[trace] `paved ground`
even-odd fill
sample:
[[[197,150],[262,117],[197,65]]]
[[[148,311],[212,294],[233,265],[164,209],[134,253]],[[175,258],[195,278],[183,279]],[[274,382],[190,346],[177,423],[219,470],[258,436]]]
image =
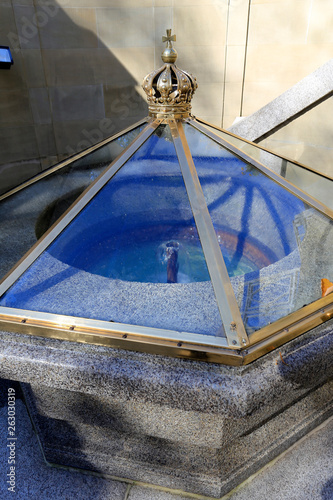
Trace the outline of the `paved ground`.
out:
[[[2,439],[1,446],[4,451],[0,457],[0,500],[12,499],[37,500],[148,500],[183,500],[192,496],[168,492],[142,485],[133,485],[69,471],[47,467],[44,462],[24,404],[20,398],[19,385],[12,382],[1,382],[0,387],[0,434]],[[333,417],[332,417],[247,481],[222,499],[226,500],[333,500]],[[7,483],[9,470],[8,458],[11,450],[7,447],[8,440],[7,403],[8,387],[14,387],[17,393],[16,410],[15,482],[15,493],[7,490],[11,483]],[[198,499],[203,499],[208,497],[194,496]]]

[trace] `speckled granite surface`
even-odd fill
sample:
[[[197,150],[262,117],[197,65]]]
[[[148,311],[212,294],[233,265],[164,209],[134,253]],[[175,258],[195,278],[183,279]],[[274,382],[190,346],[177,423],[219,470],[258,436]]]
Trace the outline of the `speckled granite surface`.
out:
[[[108,348],[5,333],[0,334],[0,373],[2,377],[20,380],[29,384],[25,389],[32,414],[49,461],[100,471],[109,474],[218,497],[238,484],[330,415],[332,411],[332,389],[328,384],[333,371],[332,352],[332,320],[245,367],[238,368],[170,358]]]
[[[98,500],[184,500],[192,497],[181,493],[169,492],[143,484],[132,484],[50,467],[45,464],[34,432],[25,407],[21,399],[18,384],[11,381],[0,380],[0,432],[3,437],[7,434],[7,416],[6,399],[8,387],[15,388],[17,394],[16,411],[16,421],[18,437],[17,450],[16,485],[14,494],[7,490],[6,477],[8,468],[6,452],[1,454],[0,467],[0,497],[4,500],[15,498],[19,500],[58,500],[71,499],[90,500],[92,496]],[[332,444],[333,422],[332,417],[295,444],[274,461],[222,499],[225,500],[283,500],[287,499],[300,500],[330,500],[333,496],[333,448]],[[2,440],[0,448],[3,452],[6,443]],[[195,496],[204,500],[205,497]]]
[[[16,293],[14,284],[13,294],[9,299],[3,298],[2,305],[14,308],[17,303],[25,309],[88,318],[173,330],[212,335],[223,327],[211,282],[185,283],[170,284],[164,283],[143,283],[112,279],[78,269],[60,261],[47,252],[39,260],[38,265],[31,274],[29,269],[25,278],[23,278]]]
[[[33,430],[26,408],[20,397],[18,384],[8,381],[0,380],[1,393],[0,416],[1,449],[0,470],[0,496],[2,500],[16,499],[35,500],[72,500],[76,499],[85,500],[90,500],[93,494],[94,498],[118,500],[124,500],[128,484],[77,473],[51,468],[46,465],[39,447],[36,434]],[[16,433],[17,439],[15,473],[15,484],[14,491],[8,491],[7,475],[9,471],[8,454],[6,449],[5,438],[8,432],[6,399],[8,387],[15,388],[17,397],[16,402]]]

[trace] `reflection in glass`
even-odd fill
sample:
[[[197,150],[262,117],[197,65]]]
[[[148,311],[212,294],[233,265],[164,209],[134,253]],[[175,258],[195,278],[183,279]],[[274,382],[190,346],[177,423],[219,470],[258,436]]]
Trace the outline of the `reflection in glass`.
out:
[[[333,181],[329,178],[323,176],[312,170],[281,157],[278,155],[260,148],[259,145],[252,144],[232,135],[204,124],[206,128],[223,139],[229,142],[247,154],[286,179],[305,192],[311,195],[333,210],[333,195],[332,197]]]
[[[148,140],[96,195],[1,299],[1,305],[11,307],[70,315],[210,335],[221,335],[221,321],[205,260],[170,133],[169,127],[160,126]]]
[[[239,159],[209,138],[189,125],[185,125],[186,135],[206,201],[227,267],[244,323],[248,333],[259,329],[316,300],[321,297],[321,278],[333,279],[333,268],[330,257],[333,240],[333,228],[332,221],[283,188],[254,167]],[[252,269],[241,268],[244,257],[251,262]],[[239,273],[234,273],[232,268],[240,266]]]
[[[288,180],[304,191],[317,199],[330,208],[333,209],[333,198],[332,194],[333,186],[333,181],[330,179],[322,176],[313,171],[305,169],[289,161],[285,161],[285,167],[283,173],[280,174]]]

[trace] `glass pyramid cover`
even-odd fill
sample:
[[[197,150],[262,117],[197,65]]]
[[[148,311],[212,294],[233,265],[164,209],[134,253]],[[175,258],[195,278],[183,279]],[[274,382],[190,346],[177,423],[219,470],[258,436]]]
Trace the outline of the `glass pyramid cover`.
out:
[[[84,342],[90,342],[232,364],[245,364],[332,317],[333,311],[333,261],[331,254],[333,239],[333,211],[311,196],[311,185],[307,194],[286,179],[310,175],[313,185],[317,182],[319,174],[201,121],[191,116],[191,98],[197,87],[195,77],[175,67],[176,54],[168,34],[168,49],[161,55],[165,65],[145,77],[143,86],[148,95],[149,117],[126,131],[40,175],[0,198],[0,243],[3,255],[0,272],[7,273],[0,285],[0,326],[5,329]],[[326,197],[331,189],[331,180],[320,178]]]

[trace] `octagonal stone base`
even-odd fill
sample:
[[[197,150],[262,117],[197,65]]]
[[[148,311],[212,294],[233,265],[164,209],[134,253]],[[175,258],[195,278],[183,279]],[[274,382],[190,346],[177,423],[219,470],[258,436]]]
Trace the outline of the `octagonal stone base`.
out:
[[[129,480],[134,480],[218,498],[240,483],[332,414],[332,390],[330,386],[333,370],[332,356],[333,338],[333,320],[305,334],[247,366],[234,367],[160,356],[5,332],[0,332],[0,377],[21,381],[28,407],[46,459],[49,463],[73,467]]]
[[[102,397],[86,395],[82,393],[38,387],[22,384],[31,417],[36,428],[45,458],[50,465],[55,464],[91,471],[114,477],[145,482],[198,494],[220,497],[267,463],[330,415],[332,409],[328,403],[332,394],[332,386],[327,384],[309,393],[290,407],[261,423],[256,422],[257,416],[241,417],[236,421],[214,416],[151,405],[137,405],[130,402],[120,404]]]

